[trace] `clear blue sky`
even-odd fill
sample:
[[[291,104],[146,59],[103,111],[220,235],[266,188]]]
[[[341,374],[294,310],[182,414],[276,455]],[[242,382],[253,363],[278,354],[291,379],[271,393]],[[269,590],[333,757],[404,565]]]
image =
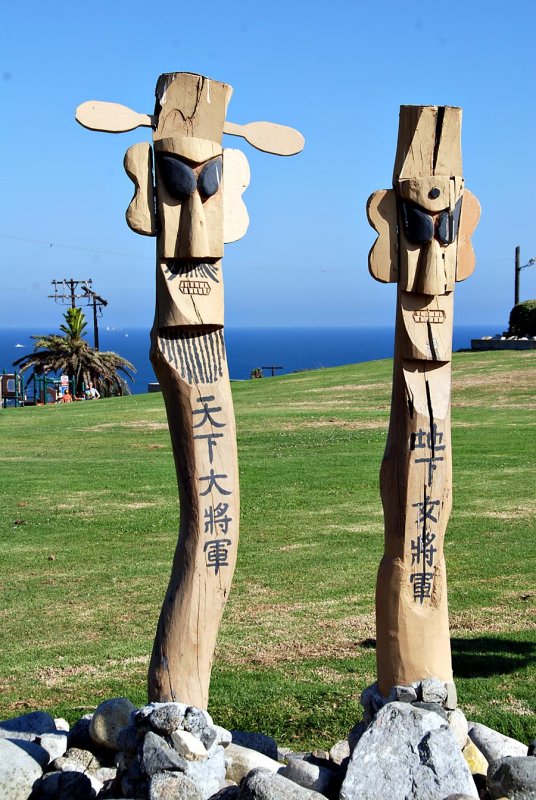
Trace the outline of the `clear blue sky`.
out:
[[[4,1],[0,35],[2,130],[0,243],[2,312],[0,325],[54,329],[62,311],[48,298],[52,278],[93,278],[95,290],[110,301],[102,324],[113,326],[151,325],[154,300],[154,240],[131,233],[123,218],[133,190],[121,163],[127,146],[150,137],[147,128],[120,135],[89,132],[74,122],[74,107],[89,98],[119,102],[142,112],[152,113],[155,81],[161,72],[196,71],[235,87],[227,118],[237,123],[266,119],[300,128],[307,142],[303,154],[288,159],[260,153],[239,138],[227,137],[226,145],[243,149],[251,165],[252,181],[244,197],[252,221],[244,239],[225,248],[226,325],[391,325],[394,318],[394,290],[369,278],[366,255],[375,237],[364,215],[367,197],[373,190],[390,187],[400,104],[457,104],[465,109],[462,136],[466,185],[479,197],[484,214],[473,241],[477,256],[477,272],[456,290],[456,323],[506,325],[513,300],[513,249],[520,244],[523,264],[536,255],[534,46],[536,1],[456,0],[434,5],[420,0],[361,0],[240,2],[143,2],[54,0],[49,3]],[[522,272],[521,299],[536,297],[536,266]]]

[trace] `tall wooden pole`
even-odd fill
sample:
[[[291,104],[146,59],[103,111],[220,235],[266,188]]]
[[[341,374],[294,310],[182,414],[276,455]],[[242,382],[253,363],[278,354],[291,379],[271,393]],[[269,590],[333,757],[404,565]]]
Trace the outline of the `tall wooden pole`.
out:
[[[163,393],[174,456],[180,502],[179,536],[169,581],[158,623],[148,675],[148,693],[150,701],[179,701],[200,707],[207,707],[213,655],[220,622],[230,589],[237,556],[239,529],[239,490],[235,424],[223,333],[223,246],[244,236],[249,219],[241,197],[249,182],[249,168],[244,155],[238,150],[222,150],[222,132],[243,136],[262,150],[288,155],[301,151],[304,139],[297,131],[268,123],[253,123],[243,126],[226,123],[225,117],[232,87],[193,73],[162,74],[157,81],[155,115],[140,114],[117,104],[88,101],[77,108],[76,120],[90,129],[118,132],[144,125],[153,129],[153,148],[147,143],[134,144],[125,155],[124,166],[136,189],[126,214],[127,223],[137,233],[157,237],[155,318],[151,334],[151,359]]]
[[[376,623],[378,688],[385,697],[395,685],[407,685],[430,676],[452,682],[446,575],[443,542],[452,503],[452,482],[450,416],[451,360],[454,283],[469,276],[474,269],[474,255],[469,241],[480,214],[478,200],[464,188],[461,157],[461,108],[402,106],[392,190],[377,191],[369,199],[367,209],[370,222],[379,235],[369,255],[369,269],[376,280],[398,283],[391,416],[387,443],[379,477],[385,524],[385,545],[376,585]]]

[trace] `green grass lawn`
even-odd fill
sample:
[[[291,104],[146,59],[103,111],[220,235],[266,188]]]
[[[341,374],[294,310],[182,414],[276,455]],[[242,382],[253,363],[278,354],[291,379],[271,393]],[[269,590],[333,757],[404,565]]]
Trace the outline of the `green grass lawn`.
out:
[[[390,408],[391,361],[381,361],[233,384],[240,460],[242,516],[238,566],[220,634],[211,687],[210,709],[219,724],[273,734],[281,744],[303,747],[330,745],[361,717],[358,694],[375,679],[374,635],[374,592],[376,571],[382,552],[383,522],[378,483]],[[1,566],[0,718],[40,708],[73,720],[107,697],[123,695],[140,705],[146,701],[145,686],[149,656],[177,537],[179,501],[162,396],[156,394],[65,405],[0,411],[1,465]],[[446,538],[453,659],[460,704],[467,716],[527,742],[536,735],[535,537],[536,503],[536,352],[459,353],[453,357],[453,426],[454,506]]]

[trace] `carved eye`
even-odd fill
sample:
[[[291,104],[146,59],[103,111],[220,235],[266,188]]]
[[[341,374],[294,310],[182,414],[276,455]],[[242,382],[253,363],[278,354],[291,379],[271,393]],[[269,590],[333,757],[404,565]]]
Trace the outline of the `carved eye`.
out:
[[[193,170],[175,156],[167,153],[157,153],[158,164],[164,184],[169,194],[176,199],[181,199],[189,196],[193,194],[196,188],[196,179]]]
[[[434,222],[431,216],[414,205],[406,202],[402,202],[402,215],[406,237],[412,244],[423,244],[432,240],[434,235]]]
[[[207,197],[213,196],[218,190],[221,184],[222,170],[222,158],[216,158],[205,166],[199,175],[198,180],[198,186],[200,193]]]
[[[437,235],[440,242],[445,245],[452,244],[456,239],[458,232],[461,209],[462,198],[460,198],[457,203],[451,215],[448,211],[442,212],[439,216],[438,228]]]

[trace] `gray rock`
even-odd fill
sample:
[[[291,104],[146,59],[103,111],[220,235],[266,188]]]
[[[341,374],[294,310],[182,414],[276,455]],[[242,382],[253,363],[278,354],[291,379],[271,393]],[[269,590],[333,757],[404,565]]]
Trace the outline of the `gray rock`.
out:
[[[92,714],[86,714],[77,721],[68,734],[68,747],[71,748],[71,747],[84,749],[90,749],[94,744],[89,734],[89,730]]]
[[[350,755],[350,745],[348,739],[337,741],[329,751],[329,757],[332,762],[336,765],[340,766]]]
[[[21,739],[32,741],[37,737],[47,733],[56,733],[57,731],[54,719],[47,713],[40,711],[36,711],[7,720],[0,721],[0,738]]]
[[[348,741],[350,749],[350,753],[352,753],[361,737],[366,730],[368,726],[366,722],[362,720],[355,725],[350,731],[348,737]]]
[[[336,783],[336,777],[333,771],[304,760],[296,759],[290,759],[285,767],[279,774],[293,781],[303,787],[320,793],[326,795],[331,795]]]
[[[53,772],[44,776],[32,794],[32,800],[93,800],[98,795],[89,778],[81,772]]]
[[[238,800],[326,800],[323,796],[316,792],[309,790],[278,774],[259,768],[250,772],[241,785]]]
[[[209,713],[202,709],[192,706],[187,708],[183,723],[184,730],[191,732],[201,740],[208,751],[218,738],[218,733],[214,726],[212,718]]]
[[[492,798],[501,798],[505,796],[512,800],[536,800],[536,759],[526,756],[524,757],[506,757],[490,764],[488,769],[487,784]]]
[[[31,793],[35,782],[41,778],[44,766],[48,765],[48,753],[37,744],[21,739],[14,739],[0,738],[0,797],[12,800],[27,800]]]
[[[473,796],[465,794],[456,793],[448,796],[445,800],[473,800]]]
[[[386,701],[380,691],[377,683],[374,683],[363,691],[360,698],[360,702],[364,710],[364,718],[367,725],[380,708],[384,706]]]
[[[102,765],[98,758],[90,751],[77,748],[69,748],[63,756],[59,757],[52,762],[52,766],[54,770],[65,772],[72,771],[78,772],[95,771],[99,769]]]
[[[470,722],[469,725],[469,736],[474,743],[482,753],[489,763],[508,756],[519,757],[526,757],[528,752],[528,747],[522,743],[509,737],[505,736],[494,730],[482,724]]]
[[[231,730],[232,742],[246,748],[257,751],[274,760],[278,760],[278,747],[276,741],[271,737],[261,733],[250,732],[237,730]]]
[[[70,726],[68,722],[63,718],[54,718],[54,722],[57,730],[60,731],[67,733],[70,731]]]
[[[425,701],[418,701],[412,704],[416,708],[438,714],[440,717],[446,721],[448,721],[448,716],[446,711],[438,703]]]
[[[478,794],[470,772],[457,743],[447,724],[438,714],[404,703],[390,703],[380,710],[354,749],[342,787],[340,795],[341,800],[377,800],[382,797],[391,800],[436,800],[457,792],[466,794],[478,799]]]
[[[184,704],[180,703],[165,703],[153,709],[149,717],[149,723],[155,730],[166,734],[170,734],[181,726],[184,719],[185,713],[188,707]]]
[[[447,693],[446,699],[443,704],[445,708],[449,710],[453,710],[457,708],[458,701],[457,696],[457,691],[454,682],[445,682],[445,686]]]
[[[105,701],[98,706],[94,713],[89,726],[89,732],[92,740],[96,743],[105,747],[115,750],[119,749],[117,741],[119,732],[123,728],[128,726],[131,712],[137,709],[128,698],[115,698]]]
[[[455,709],[446,713],[449,726],[455,737],[462,751],[468,740],[468,723],[466,717],[460,709]]]
[[[150,778],[148,786],[148,796],[149,800],[178,800],[202,800],[202,793],[192,780],[179,772],[162,772],[154,775]]]
[[[138,735],[138,730],[135,725],[129,724],[128,726],[119,731],[117,738],[117,743],[119,750],[130,755],[136,753],[140,739]]]
[[[40,736],[38,742],[49,754],[49,761],[53,761],[57,758],[63,756],[67,749],[67,732],[57,733],[45,733]]]
[[[208,751],[200,740],[193,734],[188,731],[182,730],[174,730],[170,736],[172,745],[179,755],[189,761],[200,761],[208,758]]]
[[[225,785],[226,773],[225,751],[220,745],[211,754],[210,758],[203,761],[196,761],[188,762],[184,771],[187,777],[191,778],[196,784],[201,791],[202,797],[206,800],[221,789]]]
[[[434,677],[427,677],[421,683],[422,702],[427,702],[436,703],[442,706],[447,697],[447,691],[444,682]]]
[[[153,732],[148,732],[145,736],[141,750],[140,761],[143,772],[150,777],[161,771],[186,771],[187,763],[164,739]]]
[[[275,773],[281,769],[282,765],[277,761],[255,750],[241,746],[232,742],[225,750],[226,776],[227,780],[232,780],[239,784],[246,775],[255,768],[263,768]]]
[[[122,795],[125,798],[142,798],[145,800],[148,796],[148,782],[147,778],[144,774],[138,761],[136,759],[130,766],[127,772],[120,776]]]
[[[218,792],[211,796],[210,800],[237,800],[240,791],[240,787],[231,781],[227,782],[226,780],[226,785]]]
[[[213,725],[214,729],[217,735],[216,744],[220,745],[225,748],[232,742],[232,733],[228,730],[218,725]]]
[[[411,686],[399,685],[392,687],[386,700],[386,702],[405,702],[412,703],[417,701],[417,692],[415,688]]]

